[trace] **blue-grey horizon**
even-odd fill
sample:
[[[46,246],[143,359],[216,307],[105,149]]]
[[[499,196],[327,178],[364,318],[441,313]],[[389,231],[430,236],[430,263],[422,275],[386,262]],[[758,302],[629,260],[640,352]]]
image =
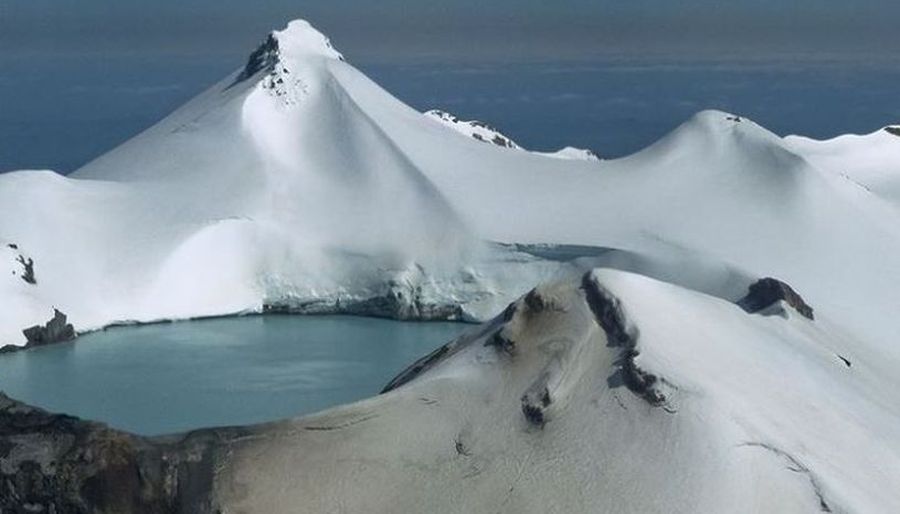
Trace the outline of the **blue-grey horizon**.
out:
[[[268,0],[250,3],[233,0],[160,1],[149,3],[136,0],[7,0],[0,4],[0,56],[27,53],[85,53],[228,56],[241,53],[271,30],[294,18],[306,18],[329,35],[344,52],[361,62],[437,60],[526,62],[537,60],[573,60],[608,55],[742,56],[749,58],[767,58],[785,55],[816,55],[890,57],[900,53],[900,39],[895,36],[895,21],[900,18],[900,3],[883,0],[797,0],[787,1],[765,0],[725,2],[710,0],[642,0],[627,2],[616,0],[504,0],[487,3],[465,0],[446,2],[395,0],[366,1],[358,0]]]
[[[719,108],[750,116],[777,133],[802,133],[818,137],[871,130],[900,120],[900,103],[894,90],[900,75],[900,39],[894,36],[894,21],[900,18],[900,2],[881,0],[745,0],[725,2],[718,0],[499,0],[495,1],[331,0],[262,0],[252,3],[236,0],[0,0],[0,172],[26,168],[50,168],[66,173],[122,143],[240,66],[266,34],[297,18],[305,18],[327,35],[352,63],[396,96],[418,109],[447,108],[462,116],[487,120],[524,145],[543,150],[569,144],[591,147],[605,156],[621,156],[647,146],[700,108]]]

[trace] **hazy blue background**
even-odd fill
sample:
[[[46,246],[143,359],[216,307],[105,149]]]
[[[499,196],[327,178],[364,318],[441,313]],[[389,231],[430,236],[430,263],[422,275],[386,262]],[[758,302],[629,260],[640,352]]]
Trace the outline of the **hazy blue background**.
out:
[[[0,171],[40,167],[68,171],[135,134],[244,62],[245,58],[268,31],[295,17],[306,17],[329,36],[350,61],[403,100],[420,109],[441,107],[463,116],[487,120],[527,147],[549,149],[568,144],[589,147],[606,156],[620,156],[645,146],[700,109],[712,107],[739,112],[782,134],[796,132],[825,137],[845,132],[866,132],[900,120],[900,38],[897,33],[900,3],[894,0],[764,0],[723,2],[719,0],[499,0],[491,2],[468,0],[312,0],[308,1],[164,0],[0,0]]]

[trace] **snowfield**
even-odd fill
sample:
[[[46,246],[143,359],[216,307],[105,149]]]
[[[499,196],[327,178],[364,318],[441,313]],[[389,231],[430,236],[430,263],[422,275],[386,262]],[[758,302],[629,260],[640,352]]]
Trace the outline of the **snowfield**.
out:
[[[900,143],[900,126],[888,126],[873,133],[865,135],[848,134],[824,141],[820,141],[800,136],[789,136],[785,139],[790,148],[824,171],[831,172],[857,184],[865,190],[892,202],[896,205],[900,205]]]
[[[811,151],[797,152],[798,138],[783,140],[748,120],[720,112],[704,111],[649,148],[627,158],[608,161],[557,159],[457,136],[461,121],[446,113],[423,115],[398,101],[346,62],[324,36],[299,20],[270,36],[241,69],[146,131],[65,178],[49,171],[7,173],[0,176],[0,242],[5,248],[0,337],[3,344],[25,344],[21,329],[50,320],[54,306],[64,312],[79,332],[115,323],[252,312],[268,308],[313,312],[366,312],[397,317],[487,319],[538,281],[568,273],[573,264],[540,258],[498,243],[577,245],[613,249],[644,261],[652,270],[628,269],[687,283],[675,276],[702,275],[710,265],[737,270],[746,279],[728,286],[731,299],[738,298],[753,279],[771,275],[787,281],[849,332],[877,346],[897,333],[891,314],[900,301],[900,273],[893,258],[900,250],[900,227],[896,204],[819,165]],[[884,131],[859,169],[862,176],[884,161],[882,175],[891,176],[900,137]],[[34,285],[21,279],[20,254],[33,259]],[[847,161],[863,151],[861,142],[847,147]],[[684,256],[674,268],[648,264],[673,260],[673,255]]]
[[[216,451],[222,456],[211,496],[225,511],[256,512],[500,512],[504,513],[589,512],[661,513],[678,512],[892,512],[900,508],[900,412],[891,392],[852,343],[834,335],[780,302],[765,314],[749,314],[727,301],[631,273],[607,269],[587,273],[583,279],[544,284],[510,307],[503,315],[422,359],[388,386],[387,394],[304,418],[260,426],[230,438]],[[849,367],[836,352],[854,353]]]
[[[0,174],[0,344],[25,345],[24,328],[47,323],[59,308],[79,332],[113,324],[264,311],[347,312],[410,319],[492,320],[413,369],[386,395],[307,418],[257,428],[261,436],[229,442],[227,463],[215,484],[217,501],[238,512],[347,510],[457,512],[900,512],[900,344],[900,265],[900,128],[824,141],[778,136],[746,118],[718,111],[702,111],[654,145],[625,159],[600,160],[590,151],[567,148],[551,155],[527,151],[493,128],[440,111],[416,112],[363,76],[308,23],[298,20],[268,38],[242,68],[138,136],[66,177],[46,170]],[[816,314],[809,320],[783,301],[752,314],[734,304],[762,277],[774,277],[793,287]]]

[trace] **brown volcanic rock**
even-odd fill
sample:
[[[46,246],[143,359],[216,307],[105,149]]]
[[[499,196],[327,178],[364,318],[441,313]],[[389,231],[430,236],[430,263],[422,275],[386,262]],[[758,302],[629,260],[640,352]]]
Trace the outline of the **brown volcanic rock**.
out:
[[[51,413],[23,404],[0,393],[0,513],[53,512],[59,514],[80,513],[173,513],[178,512],[203,514],[213,512],[209,499],[212,482],[216,444],[227,431],[207,430],[181,436],[162,438],[145,438],[112,429],[103,424],[82,420],[72,416]]]

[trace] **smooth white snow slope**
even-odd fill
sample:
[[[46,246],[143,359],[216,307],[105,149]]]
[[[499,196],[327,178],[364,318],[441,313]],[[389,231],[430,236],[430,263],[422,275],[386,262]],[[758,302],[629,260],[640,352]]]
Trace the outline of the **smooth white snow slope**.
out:
[[[0,316],[0,342],[23,344],[22,328],[48,320],[54,306],[62,310],[80,331],[112,323],[257,311],[270,304],[310,311],[352,310],[412,317],[488,317],[527,287],[504,275],[522,267],[540,278],[559,266],[485,247],[426,176],[365,113],[334,78],[330,68],[346,66],[324,37],[304,22],[293,22],[286,30],[274,33],[244,71],[228,78],[142,134],[65,178],[49,172],[13,172],[0,177],[0,238],[34,258],[35,285],[7,273],[0,290],[5,303]],[[467,264],[493,262],[498,271],[487,277]],[[17,253],[9,252],[4,264],[16,268]],[[386,305],[376,309],[363,303],[375,299]]]
[[[537,154],[553,158],[574,160],[597,161],[601,159],[591,150],[567,146],[554,152],[536,152]]]
[[[245,67],[130,141],[65,178],[49,172],[16,172],[0,176],[0,239],[34,260],[35,285],[10,272],[1,280],[0,341],[22,345],[22,328],[50,319],[53,306],[67,313],[77,329],[86,330],[114,322],[258,311],[266,305],[309,312],[326,311],[368,312],[405,317],[488,317],[527,288],[572,266],[511,247],[484,243],[570,244],[616,249],[610,256],[628,256],[629,269],[691,287],[712,267],[740,280],[704,284],[703,290],[734,301],[754,278],[771,275],[790,283],[821,314],[894,363],[900,351],[892,342],[900,327],[893,314],[900,301],[900,220],[895,204],[817,166],[782,139],[750,121],[713,110],[700,113],[653,146],[625,159],[595,162],[556,159],[486,144],[458,134],[398,101],[348,64],[314,28],[299,20],[268,38]],[[3,265],[18,270],[17,253],[9,251]]]
[[[823,141],[816,140],[800,136],[789,136],[784,139],[789,147],[823,170],[837,174],[867,190],[900,206],[900,126],[889,126],[870,134],[864,135],[849,134]]]

